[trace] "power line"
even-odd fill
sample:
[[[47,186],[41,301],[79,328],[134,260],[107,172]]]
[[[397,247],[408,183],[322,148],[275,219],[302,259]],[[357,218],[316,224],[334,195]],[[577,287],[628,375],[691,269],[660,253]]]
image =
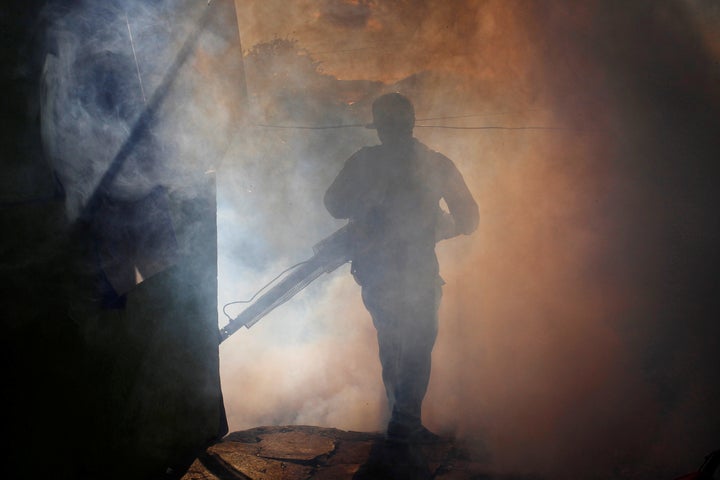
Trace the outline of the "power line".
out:
[[[416,128],[436,128],[445,129],[468,130],[568,130],[568,128],[562,127],[532,126],[519,126],[515,127],[499,126],[461,126],[439,125],[415,125]]]
[[[416,128],[432,128],[462,130],[570,130],[570,128],[564,127],[536,126],[498,126],[494,125],[484,126],[463,126],[441,125],[415,125]],[[356,128],[360,127],[369,128],[367,124],[349,124],[327,125],[318,126],[298,125],[283,125],[261,124],[252,124],[252,126],[264,128],[285,129],[314,130],[339,129],[346,128]]]
[[[261,124],[252,124],[252,126],[265,128],[286,129],[298,129],[313,130],[336,129],[346,128],[361,127],[366,127],[366,124],[349,124],[327,125],[317,126],[295,125],[283,125]]]
[[[415,127],[420,128],[432,128],[466,130],[565,130],[569,129],[565,127],[535,126],[499,126],[493,125],[471,126],[439,125],[430,125],[416,124]],[[250,126],[263,128],[286,129],[311,130],[320,130],[364,127],[370,129],[369,124],[361,123],[326,125],[299,125],[277,124],[255,123]],[[533,109],[522,111],[513,111],[492,113],[470,114],[429,117],[417,118],[418,122],[441,120],[446,120],[483,117],[518,114],[536,111],[541,111],[544,109]]]
[[[545,111],[548,109],[538,108],[534,109],[515,111],[497,112],[491,113],[469,114],[455,115],[445,116],[429,117],[417,118],[416,120],[421,122],[426,121],[442,120],[451,119],[457,119],[479,117],[485,117],[505,115],[522,114],[532,112]]]

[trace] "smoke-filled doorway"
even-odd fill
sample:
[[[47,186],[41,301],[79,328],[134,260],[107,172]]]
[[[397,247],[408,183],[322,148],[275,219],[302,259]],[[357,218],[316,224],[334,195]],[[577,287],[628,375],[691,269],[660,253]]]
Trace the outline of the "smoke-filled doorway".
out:
[[[718,134],[712,117],[718,109],[716,8],[699,2],[640,3],[627,8],[618,4],[553,2],[544,7],[516,2],[345,2],[249,3],[238,9],[251,119],[232,147],[243,168],[224,176],[219,184],[220,304],[249,298],[281,271],[312,256],[312,246],[343,225],[326,213],[321,198],[346,159],[361,146],[379,143],[373,131],[362,127],[371,120],[370,102],[385,91],[400,91],[416,103],[417,138],[457,162],[480,206],[480,228],[474,236],[438,246],[442,275],[446,282],[426,412],[428,424],[489,450],[497,469],[570,476],[640,478],[681,473],[714,448],[718,422],[712,406],[718,397],[711,357],[717,345],[714,244],[719,232],[713,209]],[[238,331],[221,346],[223,384],[226,400],[231,431],[266,425],[304,424],[368,431],[382,430],[386,415],[374,329],[346,265],[315,282],[250,329]],[[231,318],[244,309],[239,303],[227,308]],[[255,386],[251,395],[244,391],[243,378]]]

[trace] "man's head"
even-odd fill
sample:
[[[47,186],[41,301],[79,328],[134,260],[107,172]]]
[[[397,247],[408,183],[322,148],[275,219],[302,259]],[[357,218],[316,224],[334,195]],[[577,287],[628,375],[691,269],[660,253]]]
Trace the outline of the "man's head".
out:
[[[372,104],[373,122],[370,128],[375,128],[382,143],[394,143],[412,138],[412,134],[415,121],[415,115],[413,106],[408,98],[398,93],[391,93],[380,96]]]

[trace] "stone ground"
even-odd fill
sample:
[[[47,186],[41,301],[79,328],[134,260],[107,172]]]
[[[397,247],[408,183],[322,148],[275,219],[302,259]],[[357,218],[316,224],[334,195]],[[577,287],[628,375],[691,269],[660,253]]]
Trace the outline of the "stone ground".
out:
[[[388,444],[380,433],[349,432],[336,429],[307,426],[274,426],[257,428],[228,434],[222,441],[208,448],[191,466],[181,480],[343,480],[347,479],[370,480],[421,480],[426,479],[449,480],[540,480],[535,477],[521,476],[494,475],[480,453],[471,451],[449,439],[438,444],[417,446]]]

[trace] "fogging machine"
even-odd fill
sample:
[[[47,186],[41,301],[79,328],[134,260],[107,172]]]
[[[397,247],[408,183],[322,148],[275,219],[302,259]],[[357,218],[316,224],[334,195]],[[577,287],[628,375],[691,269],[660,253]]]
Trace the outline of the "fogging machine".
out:
[[[313,246],[314,255],[310,259],[300,264],[275,285],[265,292],[237,316],[220,330],[220,343],[225,340],[243,326],[249,328],[274,309],[289,300],[308,285],[324,273],[329,273],[351,260],[351,238],[350,225],[349,223]]]

